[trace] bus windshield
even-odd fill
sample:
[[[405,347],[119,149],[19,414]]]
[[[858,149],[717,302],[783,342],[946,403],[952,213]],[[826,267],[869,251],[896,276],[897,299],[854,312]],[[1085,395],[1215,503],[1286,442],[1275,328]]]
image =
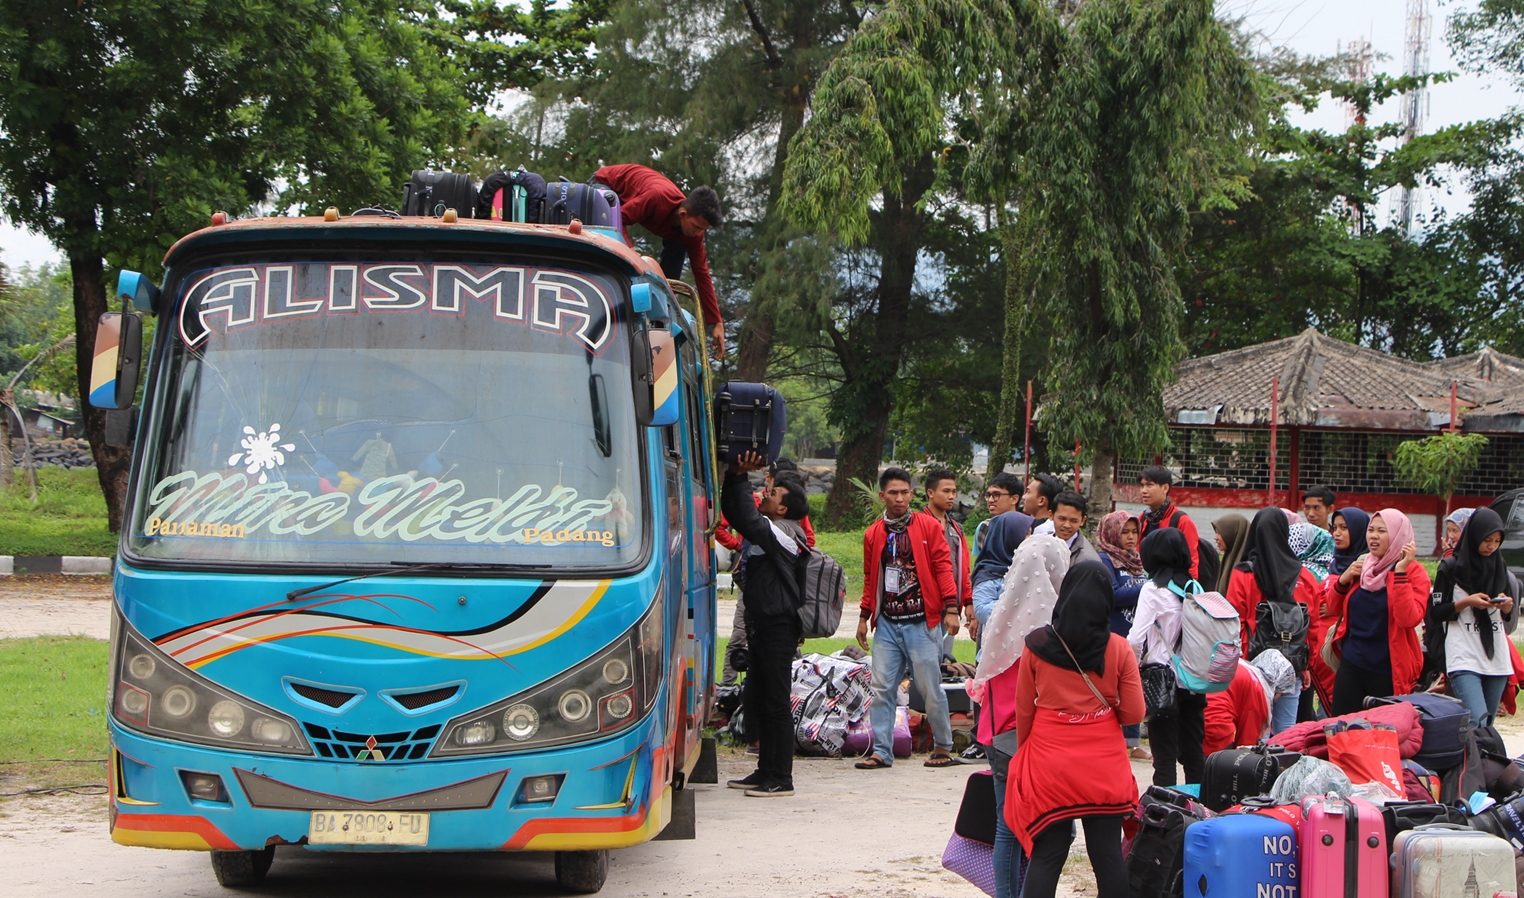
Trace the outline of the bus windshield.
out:
[[[144,438],[147,444],[131,522],[130,550],[141,558],[203,562],[360,564],[443,563],[609,568],[625,566],[640,557],[643,526],[641,471],[626,335],[614,280],[595,270],[451,262],[268,262],[207,268],[185,275],[159,352]]]

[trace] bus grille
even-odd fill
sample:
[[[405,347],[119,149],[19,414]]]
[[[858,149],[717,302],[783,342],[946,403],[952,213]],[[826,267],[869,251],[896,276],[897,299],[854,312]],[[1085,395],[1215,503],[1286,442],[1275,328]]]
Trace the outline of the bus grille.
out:
[[[394,693],[391,697],[398,704],[410,711],[415,711],[425,707],[443,702],[454,697],[459,690],[459,686],[451,685],[446,687],[411,693]]]
[[[421,728],[416,731],[368,735],[332,730],[310,723],[304,723],[304,727],[318,755],[323,758],[346,760],[368,760],[374,760],[373,750],[381,753],[383,759],[390,761],[417,760],[424,758],[441,728],[438,724]],[[372,737],[374,741],[374,750],[370,746]]]
[[[289,687],[292,691],[309,700],[333,708],[341,707],[355,698],[358,693],[354,692],[324,688],[296,682],[289,682]]]

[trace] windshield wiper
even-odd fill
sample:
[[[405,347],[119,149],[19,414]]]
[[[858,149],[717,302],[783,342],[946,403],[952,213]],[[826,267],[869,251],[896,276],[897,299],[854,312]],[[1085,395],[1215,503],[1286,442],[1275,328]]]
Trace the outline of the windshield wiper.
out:
[[[382,570],[301,589],[291,591],[286,594],[287,601],[294,601],[305,596],[340,585],[379,576],[400,574],[422,570],[463,569],[513,571],[542,570],[552,568],[550,564],[473,563],[472,563],[436,562],[405,566],[400,566],[390,570]],[[406,564],[402,562],[389,562],[394,566]]]

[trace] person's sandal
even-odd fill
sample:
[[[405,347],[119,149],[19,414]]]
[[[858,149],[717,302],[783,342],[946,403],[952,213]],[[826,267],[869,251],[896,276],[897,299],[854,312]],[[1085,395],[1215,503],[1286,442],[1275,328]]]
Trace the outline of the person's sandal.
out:
[[[961,762],[949,754],[943,753],[933,753],[925,762],[923,766],[930,768],[944,768],[956,766],[961,766]]]
[[[1129,756],[1132,760],[1147,761],[1152,760],[1152,756],[1148,749],[1141,746],[1135,746],[1129,750]]]
[[[854,765],[857,769],[872,770],[889,768],[891,765],[878,756],[874,755],[866,759],[859,761]]]

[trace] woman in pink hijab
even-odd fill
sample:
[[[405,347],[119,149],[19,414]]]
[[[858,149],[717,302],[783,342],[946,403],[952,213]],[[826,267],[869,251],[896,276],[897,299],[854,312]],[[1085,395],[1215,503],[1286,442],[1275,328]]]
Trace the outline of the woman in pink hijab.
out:
[[[1326,597],[1331,613],[1338,616],[1332,649],[1340,662],[1337,669],[1331,713],[1335,716],[1363,710],[1365,697],[1409,694],[1422,671],[1423,654],[1416,630],[1426,611],[1431,582],[1425,568],[1416,561],[1417,550],[1412,524],[1402,512],[1389,508],[1371,516],[1367,532],[1368,552],[1325,583]]]

